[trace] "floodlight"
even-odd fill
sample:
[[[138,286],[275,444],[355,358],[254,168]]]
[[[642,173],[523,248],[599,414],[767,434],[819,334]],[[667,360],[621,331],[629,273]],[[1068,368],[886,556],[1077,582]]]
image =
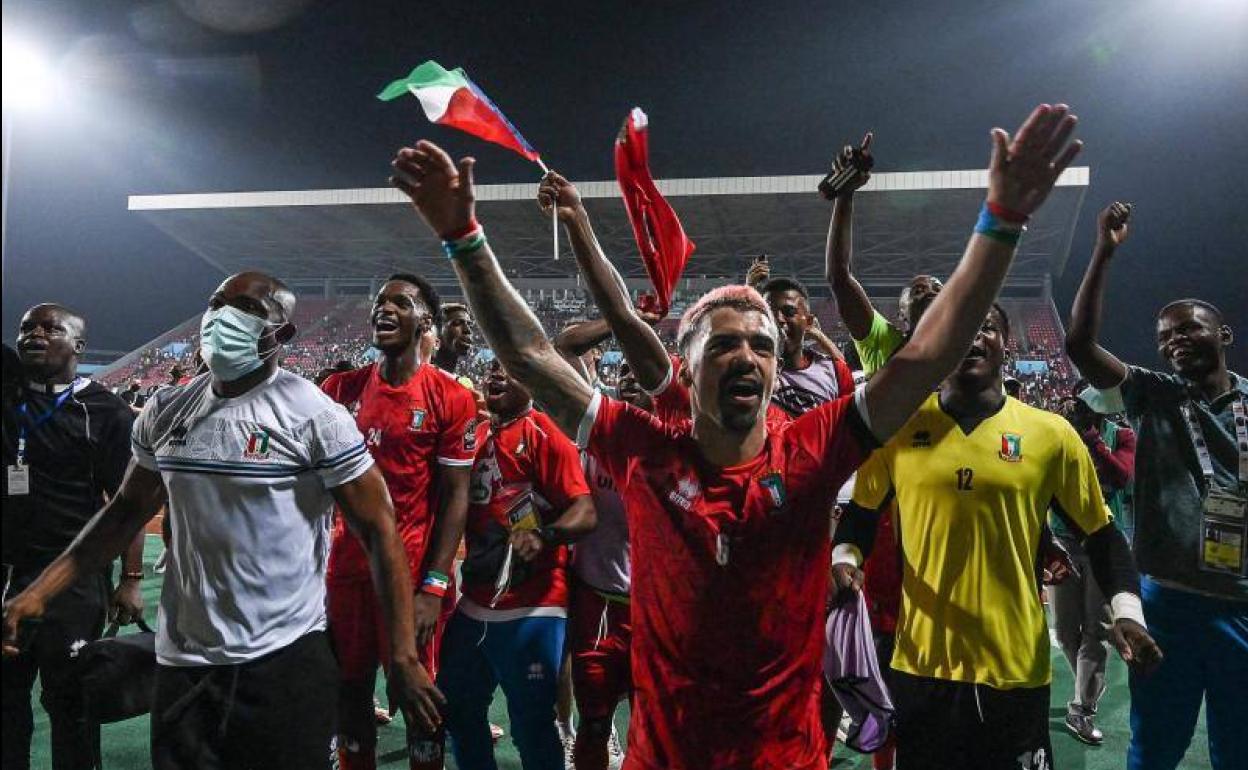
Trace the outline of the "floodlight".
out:
[[[6,38],[3,41],[3,104],[6,109],[29,110],[38,108],[47,103],[54,84],[51,68],[47,60],[37,48],[23,40]]]

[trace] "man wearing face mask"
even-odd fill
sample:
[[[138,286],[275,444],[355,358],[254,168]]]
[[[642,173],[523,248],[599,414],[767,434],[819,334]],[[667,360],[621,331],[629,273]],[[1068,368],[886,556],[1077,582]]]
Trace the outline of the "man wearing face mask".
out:
[[[439,697],[416,654],[410,577],[385,484],[349,414],[308,382],[279,368],[278,353],[297,331],[290,322],[296,300],[288,288],[270,276],[250,272],[231,276],[213,294],[201,324],[201,353],[209,371],[183,385],[159,391],[137,420],[131,442],[134,457],[118,490],[73,543],[4,609],[4,655],[16,655],[19,628],[47,614],[56,597],[119,553],[166,501],[173,534],[156,638],[157,672],[151,723],[152,764],[156,768],[329,768],[339,675],[325,630],[325,575],[332,508],[336,502],[367,550],[391,641],[390,700],[434,730]]]
[[[81,532],[100,505],[119,488],[130,455],[129,436],[134,417],[129,405],[100,385],[77,375],[78,360],[87,343],[85,319],[62,306],[44,303],[29,310],[22,319],[17,340],[20,362],[13,372],[23,377],[14,403],[4,409],[6,481],[3,520],[3,553],[6,599],[29,585]],[[86,725],[76,663],[81,647],[100,636],[107,616],[124,625],[141,616],[142,532],[130,538],[115,594],[111,588],[110,563],[85,572],[48,606],[43,622],[31,630],[20,655],[3,661],[3,768],[28,767],[33,721],[30,692],[37,677],[41,680],[41,700],[50,720],[53,766],[59,768],[91,768],[100,736]]]
[[[476,447],[476,408],[473,396],[446,371],[421,360],[421,346],[441,318],[444,308],[435,289],[419,275],[395,274],[382,285],[371,310],[372,345],[382,354],[375,364],[329,377],[322,386],[326,394],[349,409],[386,481],[395,508],[397,525],[417,593],[415,598],[417,645],[422,664],[436,676],[437,648],[445,622],[454,605],[453,560],[464,529],[468,503],[468,478]],[[384,628],[365,550],[340,515],[336,518],[328,568],[328,610],[330,630],[341,667],[342,685],[339,700],[339,759],[343,770],[375,767],[376,730],[372,697],[378,663],[389,667]],[[442,737],[408,723],[409,762],[413,769],[442,767]]]

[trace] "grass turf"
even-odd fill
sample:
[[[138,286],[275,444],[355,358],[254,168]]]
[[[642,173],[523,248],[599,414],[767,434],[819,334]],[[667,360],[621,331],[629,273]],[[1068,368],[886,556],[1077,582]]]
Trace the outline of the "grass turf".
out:
[[[1065,703],[1072,688],[1072,675],[1060,651],[1052,649],[1054,671],[1050,723],[1055,758],[1054,767],[1064,770],[1115,770],[1124,767],[1129,730],[1128,720],[1129,698],[1124,665],[1113,653],[1107,674],[1108,689],[1100,704],[1097,723],[1106,736],[1101,747],[1088,747],[1074,739],[1064,727]],[[148,748],[149,725],[147,716],[104,726],[102,732],[102,757],[104,767],[109,769],[140,770],[150,767]],[[407,766],[402,723],[401,719],[379,729],[378,766],[397,769]],[[143,592],[149,619],[154,619],[160,591],[161,577],[152,573],[152,565],[160,551],[159,538],[149,536],[145,556]],[[32,750],[32,768],[50,768],[48,717],[38,705],[35,688],[35,732]],[[1211,767],[1207,746],[1206,722],[1202,711],[1191,745],[1181,766],[1187,770],[1205,770]],[[495,747],[499,770],[521,770],[520,761],[508,734]],[[871,767],[870,759],[839,746],[833,770],[857,770]],[[507,728],[506,705],[500,691],[491,706],[490,717],[492,722]],[[627,710],[626,704],[617,712],[616,723],[622,739],[626,738]],[[379,676],[377,691],[384,701],[384,680]],[[451,757],[446,765],[453,770],[456,766]]]

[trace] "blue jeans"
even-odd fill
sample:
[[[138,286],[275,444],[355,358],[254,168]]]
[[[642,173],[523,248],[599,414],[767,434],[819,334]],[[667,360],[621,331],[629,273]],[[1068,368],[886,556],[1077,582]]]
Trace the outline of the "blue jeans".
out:
[[[1158,670],[1147,676],[1130,675],[1132,736],[1128,752],[1128,770],[1173,770],[1179,765],[1191,741],[1201,704],[1205,700],[1210,757],[1214,770],[1241,770],[1248,767],[1248,603],[1214,599],[1164,587],[1144,576],[1141,586],[1143,608],[1149,631],[1163,651],[1164,659]]]
[[[438,687],[447,699],[446,724],[457,765],[461,770],[497,770],[487,714],[496,687],[501,686],[506,697],[511,734],[525,770],[565,770],[562,747],[554,720],[558,678],[564,645],[566,618],[534,617],[502,622],[480,622],[457,611],[449,622],[442,640]]]

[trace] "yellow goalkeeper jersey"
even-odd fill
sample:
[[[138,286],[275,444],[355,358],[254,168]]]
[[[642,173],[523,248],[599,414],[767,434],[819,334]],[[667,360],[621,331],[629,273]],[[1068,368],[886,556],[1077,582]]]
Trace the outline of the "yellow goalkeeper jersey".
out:
[[[897,524],[902,551],[902,600],[892,667],[912,675],[982,684],[1002,689],[1045,686],[1051,677],[1048,635],[1038,589],[1035,566],[1041,530],[1052,504],[1087,534],[1110,523],[1090,454],[1067,420],[1008,398],[1001,409],[966,434],[940,406],[934,393],[902,429],[859,469],[854,492],[855,504],[877,510],[895,496],[898,507]]]

